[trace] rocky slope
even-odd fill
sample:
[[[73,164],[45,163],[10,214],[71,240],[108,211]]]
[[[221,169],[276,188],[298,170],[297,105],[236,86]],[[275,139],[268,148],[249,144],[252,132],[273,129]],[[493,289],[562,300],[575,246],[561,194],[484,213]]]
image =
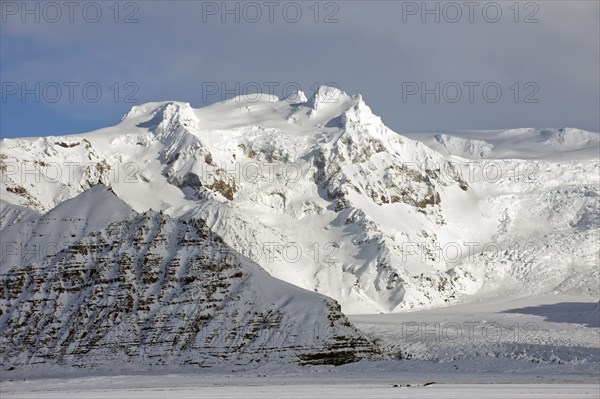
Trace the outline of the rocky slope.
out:
[[[45,215],[15,224],[3,231],[3,243],[20,241],[29,248],[3,252],[3,257],[20,258],[18,262],[3,263],[0,275],[3,288],[0,292],[0,356],[5,369],[54,365],[103,369],[133,369],[144,367],[212,366],[225,364],[242,366],[273,362],[308,364],[341,364],[377,355],[377,347],[350,324],[334,300],[293,286],[273,278],[258,266],[229,247],[199,219],[174,219],[161,212],[151,211],[137,214],[108,189],[97,186],[56,207]],[[103,215],[104,226],[93,220]],[[54,227],[54,234],[46,234],[50,227]]]

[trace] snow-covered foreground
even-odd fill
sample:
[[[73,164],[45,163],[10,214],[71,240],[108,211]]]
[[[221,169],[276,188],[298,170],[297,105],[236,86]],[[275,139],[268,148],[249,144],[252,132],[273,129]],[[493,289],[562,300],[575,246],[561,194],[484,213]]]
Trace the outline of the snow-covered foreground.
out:
[[[181,399],[192,398],[259,398],[263,399],[276,398],[379,398],[418,398],[422,399],[435,398],[500,398],[504,399],[509,397],[550,399],[555,398],[598,398],[600,386],[591,384],[559,384],[555,385],[541,384],[491,385],[477,384],[435,385],[424,387],[399,387],[362,384],[318,384],[292,384],[290,385],[248,385],[189,387],[183,388],[167,386],[149,389],[103,389],[99,388],[87,389],[83,386],[76,386],[52,392],[29,390],[16,390],[3,392],[3,398],[81,399],[95,398],[142,398],[146,399],[161,398],[177,398]]]
[[[295,368],[291,366],[275,367],[271,366],[233,373],[224,369],[200,369],[195,372],[179,371],[174,374],[160,374],[97,376],[61,377],[38,379],[13,378],[0,382],[0,398],[5,399],[84,399],[175,398],[179,399],[194,398],[258,398],[262,399],[277,398],[424,398],[545,398],[599,398],[598,373],[576,372],[576,368],[557,365],[544,365],[516,360],[496,359],[469,359],[455,362],[461,366],[457,370],[447,363],[398,360],[369,362],[363,361],[339,367],[321,367]]]

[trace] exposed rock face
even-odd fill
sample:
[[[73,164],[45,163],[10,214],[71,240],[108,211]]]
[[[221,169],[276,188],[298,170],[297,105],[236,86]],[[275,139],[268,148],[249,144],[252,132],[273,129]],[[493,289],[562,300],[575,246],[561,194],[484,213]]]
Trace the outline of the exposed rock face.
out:
[[[378,354],[375,345],[350,324],[334,300],[315,293],[308,292],[273,278],[252,262],[230,248],[199,219],[175,220],[159,212],[150,211],[125,220],[115,222],[72,243],[51,256],[2,271],[0,297],[0,355],[5,368],[54,364],[93,368],[196,365],[200,366],[257,364],[268,361],[308,364],[342,364]],[[77,206],[79,197],[69,201],[71,207]]]

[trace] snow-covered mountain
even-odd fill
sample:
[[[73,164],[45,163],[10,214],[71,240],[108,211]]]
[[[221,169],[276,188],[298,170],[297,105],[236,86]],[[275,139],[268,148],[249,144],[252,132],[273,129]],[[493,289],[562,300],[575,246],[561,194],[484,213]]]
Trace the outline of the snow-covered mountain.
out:
[[[3,289],[0,295],[0,355],[5,369],[45,364],[104,369],[197,365],[205,367],[223,364],[244,365],[268,362],[289,362],[303,364],[342,364],[377,354],[376,346],[349,323],[334,300],[293,286],[270,276],[256,264],[230,248],[199,219],[175,219],[154,210],[137,214],[107,188],[98,185],[59,205],[46,214],[14,224],[2,231],[3,243],[19,242],[23,247],[5,249],[0,277]]]
[[[149,103],[133,107],[118,125],[85,134],[2,141],[0,168],[2,172],[1,200],[42,214],[101,183],[111,188],[118,198],[138,213],[158,211],[174,220],[201,219],[232,248],[256,262],[273,277],[338,300],[346,313],[392,312],[404,309],[432,307],[483,297],[577,290],[598,294],[599,161],[595,153],[598,134],[574,130],[497,132],[489,138],[443,136],[421,142],[396,133],[385,126],[359,96],[350,96],[335,88],[321,87],[309,100],[301,92],[284,99],[263,95],[256,101],[242,96],[197,110],[181,102]],[[523,152],[498,151],[512,143],[529,154],[518,159],[503,159]],[[82,226],[69,228],[78,239],[89,232]],[[16,230],[18,216],[3,223]]]
[[[409,137],[425,142],[430,147],[443,154],[454,155],[468,159],[525,159],[562,160],[592,159],[600,157],[600,134],[572,128],[552,129],[542,129],[527,128],[495,131],[479,131],[436,133],[408,133]]]

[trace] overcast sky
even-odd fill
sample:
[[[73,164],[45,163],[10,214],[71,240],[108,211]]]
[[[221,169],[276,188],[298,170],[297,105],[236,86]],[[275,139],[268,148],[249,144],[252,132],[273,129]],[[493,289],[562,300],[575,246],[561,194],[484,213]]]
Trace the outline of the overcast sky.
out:
[[[369,106],[396,132],[529,127],[576,127],[594,131],[600,131],[600,10],[598,1],[521,1],[516,8],[513,1],[481,2],[425,2],[394,1],[286,2],[229,2],[177,1],[93,2],[13,2],[1,1],[0,61],[2,88],[0,131],[2,137],[53,135],[81,132],[115,124],[135,103],[168,100],[186,101],[198,107],[261,88],[280,96],[297,86],[310,95],[317,84],[333,84],[350,94],[361,94]]]

